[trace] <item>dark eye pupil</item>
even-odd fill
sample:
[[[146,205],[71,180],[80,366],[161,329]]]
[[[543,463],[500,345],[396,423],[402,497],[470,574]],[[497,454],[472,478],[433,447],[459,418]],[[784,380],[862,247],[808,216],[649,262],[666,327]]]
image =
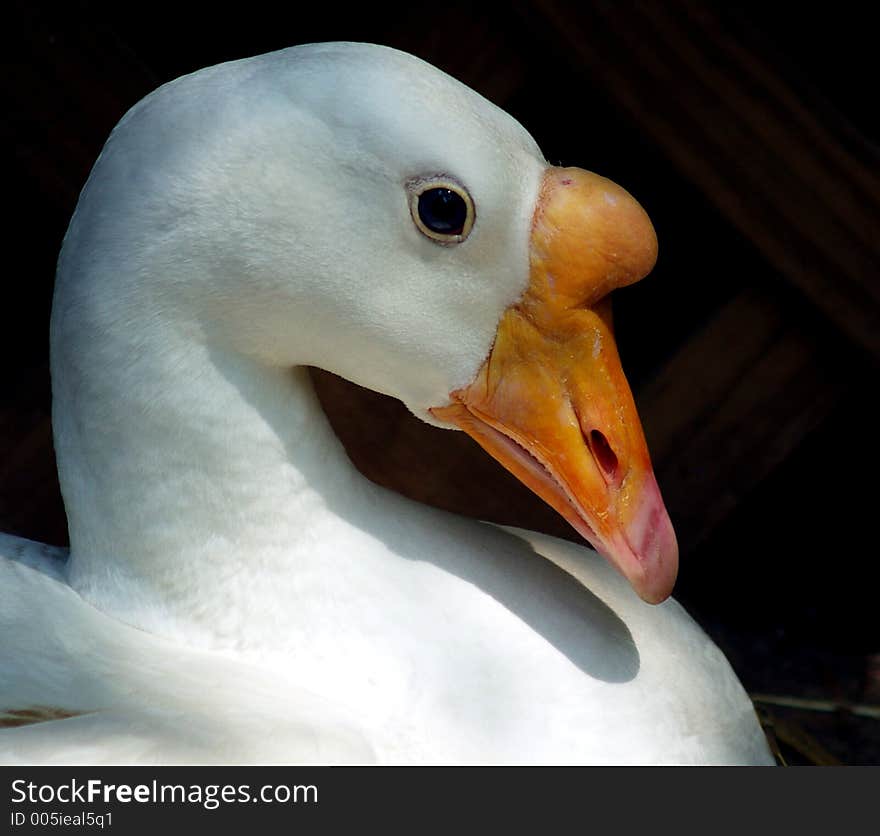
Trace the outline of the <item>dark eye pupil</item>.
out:
[[[441,234],[455,235],[462,233],[467,217],[467,207],[463,198],[453,190],[447,188],[439,187],[426,190],[419,196],[418,205],[419,217],[428,229]]]

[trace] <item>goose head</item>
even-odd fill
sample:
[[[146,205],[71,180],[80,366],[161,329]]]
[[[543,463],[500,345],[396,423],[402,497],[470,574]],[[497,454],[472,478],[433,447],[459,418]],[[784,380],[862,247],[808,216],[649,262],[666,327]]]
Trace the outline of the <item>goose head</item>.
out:
[[[434,425],[463,430],[558,511],[652,603],[670,593],[677,567],[677,545],[654,478],[634,402],[621,369],[612,331],[609,292],[646,276],[656,259],[656,239],[648,217],[627,191],[592,173],[548,166],[533,139],[516,121],[474,92],[416,58],[387,48],[357,44],[324,44],[296,48],[202,71],[162,87],[131,110],[112,134],[84,190],[62,250],[53,316],[53,378],[67,405],[87,396],[86,378],[98,367],[138,362],[138,345],[167,346],[166,367],[176,362],[170,346],[208,346],[219,355],[241,357],[263,370],[315,365],[402,401],[414,415]],[[76,445],[77,424],[69,421],[55,424],[59,458]],[[104,340],[109,333],[124,335],[127,347],[120,358],[120,340]],[[64,491],[69,506],[77,485]]]

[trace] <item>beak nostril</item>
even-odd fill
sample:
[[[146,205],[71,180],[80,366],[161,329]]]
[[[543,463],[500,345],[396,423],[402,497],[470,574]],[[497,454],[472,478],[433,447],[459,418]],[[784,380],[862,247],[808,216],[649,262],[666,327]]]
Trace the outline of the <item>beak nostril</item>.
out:
[[[607,479],[612,482],[617,475],[618,465],[618,459],[605,436],[598,430],[594,429],[589,432],[589,446],[597,463]]]

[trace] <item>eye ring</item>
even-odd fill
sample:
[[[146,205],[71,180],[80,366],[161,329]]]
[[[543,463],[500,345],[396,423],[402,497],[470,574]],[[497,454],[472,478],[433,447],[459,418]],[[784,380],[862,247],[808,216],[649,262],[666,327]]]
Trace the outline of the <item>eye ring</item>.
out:
[[[460,243],[466,239],[472,229],[475,219],[475,210],[472,198],[465,188],[447,175],[427,178],[417,178],[408,182],[410,212],[414,223],[421,233],[437,243],[448,245]]]

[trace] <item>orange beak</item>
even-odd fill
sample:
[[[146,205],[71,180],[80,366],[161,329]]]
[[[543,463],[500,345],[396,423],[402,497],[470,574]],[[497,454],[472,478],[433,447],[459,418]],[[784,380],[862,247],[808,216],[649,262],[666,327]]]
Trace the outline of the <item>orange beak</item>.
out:
[[[612,331],[609,292],[643,278],[657,261],[657,238],[644,210],[624,189],[601,177],[579,169],[547,169],[532,224],[529,285],[521,299],[503,313],[492,350],[471,384],[450,394],[451,404],[431,409],[433,416],[462,428],[503,465],[552,506],[624,576],[644,600],[655,604],[669,596],[677,576],[678,554],[675,536],[658,488],[633,398],[622,369]]]

